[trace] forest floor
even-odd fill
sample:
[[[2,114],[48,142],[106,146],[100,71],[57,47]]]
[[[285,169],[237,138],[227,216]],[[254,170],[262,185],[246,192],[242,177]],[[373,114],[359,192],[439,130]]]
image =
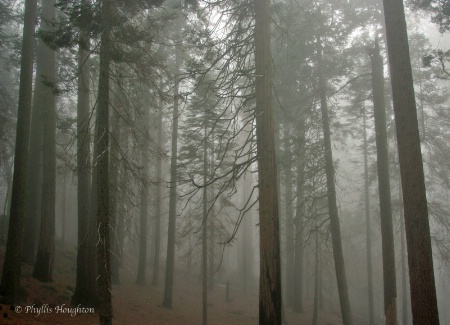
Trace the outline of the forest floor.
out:
[[[202,291],[198,278],[191,278],[180,276],[176,277],[173,295],[173,308],[169,310],[161,307],[164,291],[164,281],[158,286],[149,285],[141,286],[135,284],[135,277],[128,267],[121,267],[121,284],[113,287],[113,309],[114,317],[113,324],[122,325],[197,325],[202,323],[202,314],[201,303]],[[70,301],[75,281],[76,254],[74,250],[64,249],[57,252],[53,283],[43,283],[31,278],[32,267],[24,265],[22,269],[23,279],[22,283],[28,293],[27,303],[15,306],[0,305],[0,325],[7,325],[11,324],[20,325],[83,325],[98,324],[98,313],[79,313],[73,314],[65,308],[71,308]],[[249,290],[244,294],[242,289],[232,287],[230,291],[231,302],[225,302],[225,286],[218,284],[208,295],[208,323],[212,325],[249,325],[258,324],[258,296],[256,290]],[[307,304],[305,309],[305,313],[295,314],[289,308],[285,311],[288,324],[311,324],[312,306]],[[342,324],[339,311],[320,311],[318,325],[337,325]],[[2,267],[4,252],[4,246],[0,246],[0,267]],[[151,281],[150,272],[152,267],[148,266],[147,282]]]

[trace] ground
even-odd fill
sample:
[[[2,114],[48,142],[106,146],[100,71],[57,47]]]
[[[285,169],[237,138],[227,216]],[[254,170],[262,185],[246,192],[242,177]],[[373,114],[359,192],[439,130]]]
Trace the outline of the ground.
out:
[[[163,280],[159,286],[146,285],[140,286],[135,284],[135,277],[129,265],[121,268],[121,284],[113,287],[113,303],[114,317],[113,324],[120,325],[193,325],[201,324],[202,317],[201,300],[202,295],[201,286],[197,278],[190,277],[179,273],[174,284],[173,307],[170,311],[160,306],[163,299]],[[27,303],[15,306],[0,305],[0,325],[14,324],[19,325],[89,325],[98,324],[98,314],[88,311],[75,313],[71,310],[70,301],[75,281],[76,254],[74,250],[65,249],[57,252],[54,281],[50,283],[42,283],[30,277],[32,267],[24,265],[22,270],[23,276],[23,284],[28,293]],[[231,302],[225,302],[225,286],[219,284],[209,293],[208,314],[208,323],[212,325],[258,325],[258,298],[256,290],[248,290],[245,294],[241,288],[232,287],[230,291]],[[306,304],[306,312],[301,314],[294,314],[287,307],[286,316],[289,324],[311,324],[312,306]],[[337,325],[341,324],[339,311],[320,312],[318,325]],[[4,247],[0,247],[0,254],[3,261]],[[151,268],[149,265],[147,279],[149,281]],[[131,257],[125,264],[133,263]]]

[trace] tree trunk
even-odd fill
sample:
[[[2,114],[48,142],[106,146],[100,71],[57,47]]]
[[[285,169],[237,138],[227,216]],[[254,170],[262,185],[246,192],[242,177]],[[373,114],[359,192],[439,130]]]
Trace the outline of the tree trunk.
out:
[[[28,154],[32,95],[33,62],[34,54],[34,37],[37,8],[37,1],[29,0],[25,0],[25,7],[23,33],[21,53],[21,63],[19,93],[16,137],[13,181],[12,190],[10,215],[7,244],[5,254],[0,290],[2,297],[1,302],[9,304],[16,303],[22,299],[20,282],[22,254],[24,235],[25,209],[26,196]]]
[[[146,281],[145,276],[147,258],[147,248],[148,226],[148,219],[149,207],[148,203],[149,199],[149,187],[150,177],[149,173],[150,165],[150,158],[148,152],[150,148],[150,141],[149,126],[150,118],[148,108],[144,114],[145,123],[144,137],[142,151],[143,180],[142,184],[141,195],[140,218],[140,230],[139,257],[137,278],[136,283],[144,286]]]
[[[154,262],[152,284],[156,286],[159,284],[160,264],[161,228],[161,204],[162,168],[162,152],[159,152],[157,156],[156,173],[157,184],[156,186],[155,219],[155,226],[154,249]],[[162,137],[163,119],[163,111],[161,102],[159,106],[158,119],[157,139],[158,143],[158,151],[162,150],[163,141]]]
[[[77,99],[77,176],[78,183],[77,192],[78,220],[78,245],[76,283],[75,291],[71,301],[72,305],[76,306],[80,304],[84,306],[91,306],[95,305],[91,300],[90,289],[88,281],[89,276],[88,261],[88,247],[87,242],[89,229],[90,203],[91,182],[90,145],[90,125],[89,121],[90,101],[90,85],[89,64],[90,40],[87,32],[86,13],[86,7],[90,5],[88,0],[84,0],[80,3],[83,9],[81,13],[82,28],[80,32],[80,42],[78,52],[78,77],[77,84],[78,88]]]
[[[203,206],[202,236],[202,313],[202,324],[207,325],[208,302],[207,298],[208,292],[207,251],[207,247],[208,211],[208,190],[206,185],[208,180],[208,162],[207,139],[207,115],[205,111],[204,118],[204,135],[203,144],[204,142],[203,151]]]
[[[410,278],[411,300],[414,325],[434,325],[439,324],[439,319],[434,276],[433,262],[425,185],[416,107],[405,16],[402,0],[383,0],[388,50],[391,74],[393,98],[400,167],[402,183],[406,233]]]
[[[383,59],[382,59],[377,41],[374,49],[369,52],[372,65],[372,82],[375,124],[376,141],[377,151],[377,166],[379,186],[379,196],[382,244],[383,268],[384,290],[384,310],[386,318],[386,324],[393,325],[397,325],[396,295],[396,281],[395,260],[394,241],[391,206],[391,190],[390,192],[388,149],[386,122],[386,112],[385,108]]]
[[[286,302],[288,306],[293,306],[293,297],[294,293],[293,289],[294,275],[294,261],[295,257],[294,242],[294,223],[293,219],[292,196],[292,169],[291,154],[292,156],[290,134],[291,130],[289,124],[285,126],[284,133],[284,144],[286,153],[285,160],[285,201],[286,209],[285,207],[286,215],[286,260],[287,300]]]
[[[324,137],[325,157],[327,184],[327,192],[332,242],[333,251],[336,273],[343,324],[348,325],[353,324],[348,294],[342,245],[341,240],[339,219],[336,199],[335,178],[335,173],[332,154],[331,135],[326,93],[326,83],[323,70],[322,48],[319,36],[317,39],[317,51],[318,67],[321,107],[323,133]]]
[[[306,114],[304,113],[300,118],[298,152],[297,190],[296,216],[295,219],[295,248],[294,275],[293,290],[293,310],[298,313],[304,313],[303,304],[303,270],[304,248],[303,226],[305,209],[304,208],[304,197],[305,169],[306,127]]]
[[[313,310],[313,314],[312,325],[317,325],[318,319],[319,297],[319,248],[318,230],[316,228],[315,233],[315,256],[314,277],[314,297]]]
[[[368,152],[366,118],[365,106],[363,101],[363,108],[362,112],[363,116],[363,139],[364,161],[364,173],[365,195],[365,206],[366,228],[366,246],[367,266],[368,288],[368,298],[369,320],[369,325],[374,325],[374,308],[373,287],[372,264],[372,246],[371,231],[370,208],[369,184],[368,167]]]
[[[281,279],[280,244],[277,187],[277,176],[275,146],[275,138],[272,103],[272,68],[270,38],[269,0],[254,0],[255,24],[254,36],[255,40],[256,86],[256,107],[255,111],[256,123],[258,167],[259,199],[260,245],[260,282],[259,305],[259,324],[272,325],[281,324]]]
[[[112,325],[111,284],[110,251],[110,213],[109,172],[108,168],[109,162],[109,102],[110,46],[111,16],[112,4],[111,0],[103,0],[101,8],[102,26],[100,53],[100,66],[97,115],[97,125],[95,141],[96,151],[98,154],[96,157],[97,187],[97,219],[98,241],[97,245],[98,251],[98,291],[99,301],[98,312],[101,325]]]
[[[179,72],[181,64],[181,44],[177,41],[175,57],[176,57],[175,68],[175,77],[174,100],[172,128],[171,158],[170,177],[169,208],[169,217],[168,234],[167,249],[166,270],[165,287],[163,303],[163,307],[168,308],[172,308],[172,296],[174,277],[175,247],[176,233],[176,225],[177,183],[177,158],[178,154],[177,150],[178,142],[178,122],[179,114],[178,109],[179,97]]]
[[[42,195],[41,206],[41,221],[39,242],[36,260],[33,271],[33,277],[41,281],[46,282],[52,281],[52,276],[54,263],[55,247],[55,206],[56,184],[56,100],[52,86],[55,86],[56,70],[56,52],[47,47],[45,48],[45,58],[42,62],[43,66],[42,73],[42,81],[52,84],[47,89],[40,99],[43,105],[42,117],[43,119],[43,145],[42,149],[43,165]],[[45,31],[52,31],[51,23],[54,19],[55,9],[55,0],[42,0],[42,10],[41,29]]]

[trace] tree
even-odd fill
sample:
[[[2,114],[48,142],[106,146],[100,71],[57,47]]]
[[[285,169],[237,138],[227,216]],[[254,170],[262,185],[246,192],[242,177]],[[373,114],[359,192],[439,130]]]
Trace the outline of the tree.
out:
[[[388,152],[388,143],[386,125],[386,117],[384,89],[384,76],[383,61],[378,43],[376,40],[374,49],[369,51],[372,67],[372,82],[374,110],[375,128],[377,152],[377,164],[379,188],[379,196],[381,227],[382,241],[383,268],[384,290],[384,297],[386,324],[397,324],[397,319],[396,298],[397,294],[396,289],[396,276],[395,261],[394,240],[392,220],[391,197]]]
[[[92,300],[96,295],[91,292],[93,290],[88,280],[92,276],[89,271],[88,246],[88,237],[90,222],[90,193],[91,189],[90,150],[90,125],[89,121],[90,99],[89,53],[90,49],[90,41],[88,31],[88,25],[87,16],[89,8],[89,0],[84,0],[81,2],[80,23],[80,33],[78,53],[77,104],[77,178],[78,182],[77,193],[78,219],[78,243],[77,262],[76,285],[74,294],[71,300],[72,305],[76,305],[80,304],[88,306],[92,306],[96,304]]]
[[[338,211],[336,198],[335,177],[335,173],[332,154],[331,135],[328,109],[326,93],[326,82],[323,71],[324,67],[322,55],[322,47],[320,37],[317,37],[317,54],[320,101],[320,107],[322,119],[322,124],[324,140],[325,158],[325,167],[327,182],[327,193],[329,210],[329,214],[332,242],[336,273],[343,324],[350,325],[353,323],[351,314],[345,270],[345,269],[340,230]]]
[[[109,168],[109,88],[111,49],[111,19],[113,4],[112,0],[103,0],[101,6],[101,33],[100,56],[100,70],[98,86],[98,100],[95,142],[96,162],[97,182],[96,186],[97,196],[97,217],[98,241],[97,245],[98,251],[98,293],[99,299],[98,312],[101,325],[112,325],[111,279],[110,264],[110,217],[109,176],[108,170]]]
[[[169,205],[169,218],[168,233],[167,248],[166,271],[165,285],[163,305],[166,308],[172,308],[172,296],[174,276],[175,249],[176,231],[176,226],[177,180],[178,130],[179,114],[178,110],[179,102],[179,77],[180,67],[182,62],[181,47],[178,39],[175,48],[175,77],[174,102],[172,120],[171,160],[170,169],[170,182]]]
[[[7,303],[18,303],[22,298],[22,290],[20,286],[21,267],[22,253],[24,234],[26,188],[29,137],[31,112],[33,65],[34,49],[34,36],[37,8],[37,1],[33,0],[25,0],[24,22],[21,53],[21,62],[19,95],[16,138],[13,181],[11,203],[9,229],[1,282],[0,287],[0,293],[3,297],[2,302]]]
[[[43,82],[47,90],[41,96],[41,100],[43,104],[41,114],[43,126],[42,138],[43,148],[42,146],[43,167],[42,188],[41,213],[41,220],[39,242],[35,265],[33,271],[33,277],[41,281],[46,282],[52,281],[55,250],[55,205],[56,183],[56,102],[55,91],[56,63],[55,61],[56,55],[55,51],[45,46],[42,50],[42,61],[41,79],[37,82]],[[42,30],[47,31],[51,28],[51,24],[54,19],[55,5],[55,0],[42,0]]]
[[[392,85],[393,98],[398,150],[403,192],[404,212],[410,279],[412,311],[414,324],[439,324],[439,319],[436,294],[427,203],[418,124],[412,74],[409,51],[406,23],[403,2],[399,0],[391,1],[383,0],[389,61]]]
[[[281,273],[279,228],[277,182],[275,147],[275,138],[272,103],[272,74],[270,29],[269,0],[253,1],[255,13],[255,26],[254,31],[255,47],[256,109],[255,107],[258,165],[259,204],[260,238],[260,283],[259,306],[259,324],[281,324]]]

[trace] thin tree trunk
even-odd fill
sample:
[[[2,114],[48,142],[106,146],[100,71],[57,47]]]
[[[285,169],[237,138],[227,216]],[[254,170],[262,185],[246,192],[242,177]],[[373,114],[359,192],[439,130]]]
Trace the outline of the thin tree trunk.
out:
[[[304,241],[303,233],[304,211],[304,203],[305,163],[305,156],[306,140],[305,136],[306,130],[306,114],[300,117],[298,152],[297,190],[297,198],[295,224],[295,252],[294,273],[295,275],[293,285],[294,289],[293,304],[293,310],[298,313],[304,313],[303,304],[303,277]]]
[[[369,325],[374,325],[374,308],[373,287],[372,264],[372,246],[371,231],[370,208],[369,183],[368,168],[368,152],[366,117],[365,107],[363,101],[363,135],[364,165],[365,206],[366,228],[366,246],[367,266],[368,288],[368,298],[369,320]]]
[[[90,40],[87,32],[86,11],[86,7],[90,5],[89,0],[84,0],[80,3],[83,9],[81,15],[82,27],[80,33],[80,42],[78,52],[78,71],[77,116],[77,178],[78,182],[77,191],[78,221],[78,243],[76,285],[74,294],[71,300],[72,305],[94,306],[96,304],[91,300],[90,287],[88,281],[89,276],[88,259],[88,240],[90,208],[91,183],[90,130],[89,116],[90,104],[90,87],[89,64]]]
[[[154,249],[154,262],[152,284],[156,286],[159,284],[160,264],[161,228],[161,204],[162,196],[161,198],[162,174],[162,152],[159,152],[157,156],[156,173],[157,184],[156,186],[155,219],[155,226]],[[162,142],[163,114],[161,102],[159,106],[158,119],[157,139],[158,143],[158,151],[162,151]]]
[[[55,86],[56,70],[56,52],[46,47],[45,54],[45,60],[43,60],[43,80],[51,84],[41,98],[43,105],[42,117],[43,119],[43,145],[42,149],[43,165],[42,197],[41,204],[41,221],[39,242],[36,260],[33,271],[33,277],[41,281],[46,282],[52,281],[52,277],[55,251],[55,206],[56,184],[56,97],[51,86]],[[42,10],[41,29],[51,32],[53,29],[50,24],[54,20],[55,8],[55,0],[42,0]]]
[[[2,277],[0,287],[0,293],[3,297],[1,302],[9,304],[19,302],[22,298],[22,289],[20,285],[21,267],[24,233],[25,211],[28,155],[31,109],[34,48],[34,37],[37,8],[37,0],[25,0],[25,7],[23,33],[21,53],[21,64],[18,109],[13,181],[8,236],[3,267]]]
[[[410,277],[411,301],[414,325],[439,325],[439,318],[436,293],[430,232],[424,175],[415,98],[408,43],[407,32],[403,1],[399,0],[383,0],[387,42],[391,74],[394,109],[396,125],[397,139],[403,194],[405,223]]]
[[[317,325],[318,318],[319,298],[319,246],[318,231],[316,228],[315,235],[315,256],[314,277],[314,297],[313,310],[313,314],[312,325]]]
[[[319,36],[317,39],[317,50],[318,66],[321,107],[323,133],[324,137],[325,156],[327,183],[327,191],[331,232],[333,252],[335,264],[336,273],[341,309],[342,317],[344,325],[349,325],[353,324],[349,300],[344,261],[341,239],[339,219],[336,199],[335,178],[335,173],[332,154],[331,135],[326,94],[326,83],[323,70],[324,70],[322,55],[322,48]]]
[[[110,243],[110,207],[109,178],[109,102],[110,48],[111,16],[112,4],[111,0],[103,0],[101,8],[102,26],[100,53],[100,66],[97,115],[97,126],[95,140],[96,152],[98,153],[96,157],[97,189],[97,219],[98,241],[97,245],[98,251],[98,293],[99,299],[98,312],[101,325],[112,325],[111,284]]]
[[[291,157],[292,153],[291,148],[290,130],[289,126],[285,126],[284,133],[284,144],[286,153],[285,172],[285,185],[286,227],[286,259],[287,301],[287,306],[293,306],[293,300],[294,290],[293,292],[294,272],[295,255],[294,244],[294,223],[292,203],[292,166]]]
[[[255,42],[256,84],[256,107],[255,111],[256,121],[257,148],[258,162],[259,204],[260,239],[260,282],[259,305],[259,325],[274,325],[281,324],[282,319],[281,310],[282,297],[281,282],[280,242],[279,225],[276,158],[275,149],[275,138],[272,103],[272,69],[270,36],[269,0],[254,0],[255,16],[255,27],[254,34]]]
[[[61,239],[63,247],[65,245],[66,237],[66,219],[67,191],[67,173],[62,174],[63,180],[63,186],[61,214]]]
[[[386,124],[386,112],[384,102],[385,98],[384,93],[384,79],[383,62],[377,40],[374,48],[370,54],[372,65],[372,82],[374,109],[375,126],[377,153],[377,164],[379,187],[379,196],[382,244],[383,268],[384,290],[384,306],[387,325],[397,325],[396,295],[396,281],[395,260],[394,241],[391,206],[391,196],[389,174],[388,148]]]
[[[203,143],[204,141],[203,152],[203,209],[202,232],[202,324],[207,325],[208,301],[208,290],[207,249],[208,239],[207,241],[208,209],[208,190],[206,185],[208,180],[208,163],[207,140],[207,115],[205,111],[204,118],[204,136]]]
[[[172,306],[172,296],[174,277],[175,247],[176,233],[176,224],[177,184],[177,180],[178,134],[178,121],[179,115],[178,111],[179,99],[179,72],[181,64],[181,44],[177,43],[175,57],[175,79],[174,98],[172,134],[171,155],[170,180],[169,205],[169,217],[168,234],[167,249],[166,270],[165,287],[163,303],[163,307],[170,309]]]
[[[150,134],[148,134],[150,118],[148,110],[144,113],[145,125],[144,138],[143,142],[142,153],[143,179],[141,193],[140,222],[140,230],[139,257],[137,279],[137,284],[144,285],[146,281],[145,276],[147,260],[147,248],[148,226],[148,219],[149,207],[148,203],[149,199],[149,181],[150,158],[148,152],[150,148]]]

